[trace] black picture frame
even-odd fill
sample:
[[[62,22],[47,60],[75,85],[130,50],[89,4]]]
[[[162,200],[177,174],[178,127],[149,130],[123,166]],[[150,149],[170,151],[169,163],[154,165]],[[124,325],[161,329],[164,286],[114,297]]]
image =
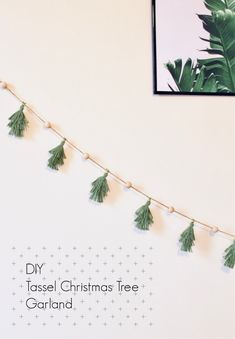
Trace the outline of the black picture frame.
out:
[[[161,1],[159,0],[151,0],[151,8],[152,30],[152,58],[153,80],[153,94],[156,95],[160,94],[165,95],[187,95],[216,96],[235,96],[235,92],[225,93],[227,92],[197,92],[171,91],[159,90],[158,87],[158,80],[157,59],[157,14],[156,16],[157,10],[157,1]],[[163,1],[165,0],[160,0]]]

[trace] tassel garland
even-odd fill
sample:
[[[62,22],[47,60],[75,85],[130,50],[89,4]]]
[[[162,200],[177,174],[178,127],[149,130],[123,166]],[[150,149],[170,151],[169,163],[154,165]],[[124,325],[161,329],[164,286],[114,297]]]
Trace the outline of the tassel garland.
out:
[[[181,250],[187,252],[192,252],[192,246],[194,246],[195,237],[194,230],[194,222],[193,220],[190,224],[190,225],[181,235],[179,240],[181,244]]]
[[[235,263],[235,241],[234,239],[233,244],[232,244],[225,250],[224,255],[224,266],[225,266],[232,269],[233,267],[234,269]]]
[[[24,111],[25,106],[23,103],[20,107],[20,109],[10,116],[8,125],[9,129],[10,127],[9,134],[18,137],[23,137],[24,133],[25,130],[28,124],[28,122],[25,116]]]
[[[108,170],[104,175],[97,178],[96,180],[92,182],[92,187],[90,193],[90,199],[97,202],[102,203],[104,203],[103,202],[109,191],[109,188],[107,180],[108,172]]]
[[[136,217],[135,219],[136,227],[141,230],[149,230],[149,226],[154,223],[153,218],[153,217],[149,207],[151,203],[151,200],[148,200],[146,204],[140,207],[135,213]]]
[[[51,156],[48,161],[48,167],[54,170],[58,170],[60,166],[62,166],[64,163],[64,159],[66,159],[66,156],[64,150],[64,145],[66,140],[64,139],[59,145],[49,151],[49,152],[51,155]]]

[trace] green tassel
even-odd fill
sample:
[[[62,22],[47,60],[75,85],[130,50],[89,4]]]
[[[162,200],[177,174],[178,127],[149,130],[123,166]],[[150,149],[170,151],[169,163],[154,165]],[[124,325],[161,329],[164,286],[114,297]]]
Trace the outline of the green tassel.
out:
[[[51,155],[51,156],[48,161],[48,167],[52,169],[57,170],[58,170],[60,165],[61,167],[64,163],[64,159],[66,159],[66,156],[64,150],[64,145],[66,140],[64,139],[59,145],[49,151],[49,152]]]
[[[92,183],[92,187],[90,191],[90,199],[97,202],[102,203],[107,195],[109,191],[108,181],[107,183],[108,170],[104,175],[99,177],[94,181]]]
[[[194,246],[195,237],[194,230],[194,222],[193,220],[190,224],[190,225],[181,235],[179,240],[181,244],[181,250],[187,252],[192,252],[192,246]]]
[[[134,221],[135,221],[136,225],[137,228],[143,230],[149,230],[149,226],[154,223],[152,214],[149,208],[150,204],[151,204],[151,200],[148,200],[146,204],[140,207],[135,213],[136,217]]]
[[[224,255],[224,266],[231,268],[231,269],[234,268],[235,264],[235,240],[234,240],[232,245],[231,245],[225,250]]]
[[[28,124],[28,122],[23,111],[24,111],[25,104],[20,105],[20,109],[10,116],[8,126],[10,129],[9,134],[18,137],[23,137],[24,133],[25,130]]]

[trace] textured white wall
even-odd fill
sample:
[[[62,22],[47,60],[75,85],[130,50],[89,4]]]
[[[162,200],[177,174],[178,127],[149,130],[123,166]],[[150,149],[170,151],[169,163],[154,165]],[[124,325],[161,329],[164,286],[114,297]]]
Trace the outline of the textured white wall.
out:
[[[0,23],[0,70],[1,78],[15,85],[19,93],[40,112],[85,150],[96,156],[103,164],[158,198],[197,218],[222,227],[234,233],[235,177],[235,138],[234,97],[216,97],[152,96],[151,31],[150,0],[91,0],[51,0],[31,1],[1,0]],[[222,270],[221,254],[231,241],[219,234],[213,237],[200,228],[196,228],[197,244],[191,256],[183,256],[178,253],[177,241],[180,233],[188,225],[184,220],[173,216],[169,217],[161,210],[154,208],[156,222],[148,236],[140,234],[133,229],[133,211],[145,201],[135,193],[125,192],[112,180],[112,192],[105,205],[98,208],[87,199],[91,181],[100,174],[100,170],[82,161],[79,155],[68,149],[68,162],[61,173],[52,173],[46,169],[47,151],[59,141],[56,137],[43,129],[34,119],[30,117],[31,127],[23,141],[8,137],[6,125],[8,116],[18,108],[18,102],[6,93],[0,92],[0,129],[1,151],[0,201],[1,247],[1,262],[3,282],[7,283],[9,273],[5,253],[12,244],[27,245],[73,243],[75,238],[83,242],[105,244],[155,242],[157,250],[157,273],[156,290],[158,301],[154,316],[157,323],[153,334],[139,330],[139,334],[109,334],[109,338],[133,338],[184,339],[233,339],[235,334],[235,274]],[[1,338],[32,338],[32,333],[12,335],[1,321]],[[44,336],[34,333],[33,338],[59,338],[59,334],[49,330]],[[105,333],[96,333],[96,329],[88,338],[105,338]],[[1,314],[4,314],[7,301],[2,294]]]

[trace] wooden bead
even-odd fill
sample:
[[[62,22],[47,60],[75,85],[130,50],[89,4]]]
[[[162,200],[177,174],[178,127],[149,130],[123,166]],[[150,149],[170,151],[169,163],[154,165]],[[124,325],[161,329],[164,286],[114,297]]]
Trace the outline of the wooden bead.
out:
[[[132,183],[128,181],[128,182],[125,183],[125,187],[129,189],[130,188],[132,187]]]
[[[47,120],[44,124],[44,128],[51,128],[51,123],[48,121]]]
[[[84,153],[83,156],[83,158],[86,160],[90,158],[88,157],[90,157],[88,153]]]
[[[219,228],[217,226],[213,226],[211,230],[211,234],[212,232],[213,234],[218,232],[219,230]]]
[[[5,89],[7,88],[7,83],[6,82],[2,82],[1,80],[0,84],[0,88]]]
[[[168,209],[168,213],[174,213],[175,210],[174,207],[170,206]]]

